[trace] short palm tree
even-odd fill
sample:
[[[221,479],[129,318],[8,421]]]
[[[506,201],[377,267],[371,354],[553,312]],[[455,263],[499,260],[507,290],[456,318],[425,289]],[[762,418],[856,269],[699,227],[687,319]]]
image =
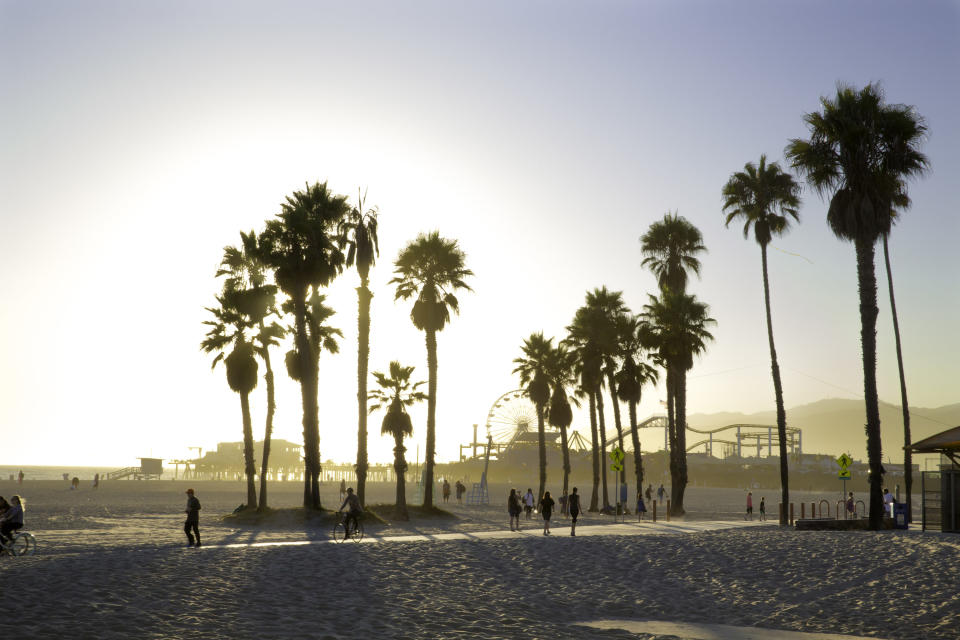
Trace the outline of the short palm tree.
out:
[[[307,329],[307,298],[312,288],[327,286],[344,268],[345,256],[338,243],[340,224],[350,210],[346,198],[332,193],[326,183],[316,183],[287,197],[275,219],[269,220],[260,238],[264,262],[273,270],[276,283],[289,298],[294,318],[294,341],[300,379],[303,420],[305,473],[304,494],[304,507],[319,510],[321,506],[319,492],[320,457],[319,448],[319,422],[317,357],[311,350]]]
[[[561,444],[563,460],[563,495],[568,495],[569,481],[571,470],[569,449],[568,430],[572,422],[572,410],[566,388],[572,388],[577,382],[572,354],[562,344],[553,348],[548,360],[547,373],[553,391],[551,396],[548,417],[548,423],[559,429],[561,434]]]
[[[411,377],[415,367],[405,367],[395,360],[389,364],[389,375],[375,371],[373,375],[380,389],[371,392],[369,398],[373,403],[368,410],[372,413],[386,406],[387,411],[382,423],[381,434],[393,436],[395,441],[394,454],[395,452],[394,467],[397,481],[396,494],[396,508],[399,519],[408,520],[408,514],[405,495],[405,473],[407,469],[403,439],[413,433],[412,421],[405,408],[426,399],[426,395],[417,389],[426,382],[420,381],[412,384]]]
[[[213,320],[204,321],[210,328],[201,344],[201,349],[206,353],[217,353],[210,368],[214,368],[222,359],[225,365],[228,384],[233,391],[239,394],[241,403],[245,472],[247,484],[247,508],[256,508],[257,502],[252,426],[249,402],[249,395],[256,386],[258,365],[254,356],[254,348],[246,338],[245,333],[250,327],[247,317],[241,312],[237,302],[238,295],[227,293],[217,297],[219,307],[208,307],[207,310],[214,316]],[[232,347],[229,353],[225,352],[228,347]]]
[[[659,378],[657,370],[644,360],[645,351],[653,344],[652,331],[638,316],[628,316],[622,324],[620,332],[620,355],[623,364],[616,375],[616,386],[618,397],[628,405],[632,441],[634,453],[634,464],[637,492],[641,491],[644,479],[641,448],[638,431],[637,416],[637,407],[641,400],[643,387],[649,384],[656,384]]]
[[[324,351],[336,355],[339,351],[338,339],[342,338],[342,330],[331,326],[327,322],[336,312],[330,307],[325,304],[326,297],[317,293],[314,288],[308,300],[305,322],[310,350],[314,358],[312,365],[318,369],[320,356]],[[297,349],[286,352],[285,363],[289,377],[298,382],[302,382],[303,376],[302,364]],[[289,301],[282,306],[285,313],[292,313],[293,304]],[[295,327],[288,327],[288,331],[293,331]]]
[[[411,313],[411,319],[415,327],[425,332],[428,369],[428,407],[425,464],[425,481],[423,507],[433,508],[433,483],[436,435],[435,430],[437,372],[437,349],[436,334],[444,328],[450,320],[450,313],[459,313],[459,302],[455,294],[461,290],[471,291],[465,280],[474,273],[465,266],[466,257],[456,240],[441,237],[436,230],[419,236],[402,249],[395,262],[395,276],[389,283],[397,285],[395,299],[400,300],[415,299]]]
[[[364,211],[364,198],[358,195],[358,206],[351,209],[341,226],[341,240],[347,246],[346,267],[356,265],[360,280],[360,285],[357,289],[358,299],[358,394],[358,443],[356,468],[357,480],[357,496],[361,503],[365,505],[365,486],[368,467],[367,436],[367,377],[369,354],[370,306],[373,295],[369,287],[369,272],[378,256],[377,219],[378,212],[376,207]]]
[[[876,371],[876,319],[878,314],[875,267],[875,248],[877,241],[890,231],[894,210],[907,202],[906,180],[924,173],[929,161],[919,148],[927,127],[912,106],[886,104],[881,89],[872,83],[860,90],[840,85],[834,98],[821,98],[822,111],[806,114],[804,118],[810,133],[810,140],[792,139],[785,150],[792,164],[821,196],[830,195],[827,223],[835,235],[854,244],[859,288],[868,463],[870,468],[870,528],[879,529],[882,523],[882,449]]]
[[[277,286],[267,282],[268,270],[263,262],[258,236],[252,231],[248,233],[240,232],[241,242],[239,247],[228,246],[224,250],[224,255],[216,277],[225,276],[224,291],[239,292],[242,305],[256,331],[253,337],[256,353],[264,362],[267,399],[267,406],[261,466],[258,511],[268,507],[267,480],[273,423],[276,408],[274,375],[270,357],[270,347],[278,345],[286,331],[276,322],[265,322],[269,316],[277,314],[276,305]]]
[[[781,505],[789,505],[789,486],[786,431],[786,418],[780,372],[773,338],[767,256],[767,247],[772,238],[784,235],[789,228],[792,219],[799,222],[800,188],[792,176],[782,170],[776,162],[767,164],[765,155],[761,155],[758,166],[748,161],[743,170],[733,174],[723,188],[723,210],[726,215],[725,225],[729,227],[732,222],[742,220],[744,237],[748,239],[751,228],[761,251],[762,275],[766,315],[767,333],[775,398],[780,460],[781,492]],[[786,508],[780,511],[780,523],[783,527],[788,523]]]
[[[521,347],[523,356],[514,360],[516,367],[512,372],[519,374],[521,386],[525,389],[527,395],[536,407],[538,426],[539,464],[539,482],[538,501],[544,494],[547,476],[546,467],[545,422],[548,404],[551,398],[549,367],[553,351],[552,339],[545,338],[543,332],[530,334]]]
[[[649,296],[650,302],[644,307],[643,318],[650,325],[652,332],[652,340],[664,361],[668,363],[668,376],[673,384],[673,394],[675,407],[676,427],[670,434],[671,443],[670,460],[672,492],[671,515],[684,515],[683,499],[688,480],[686,454],[686,374],[692,368],[694,357],[705,350],[707,341],[713,339],[707,327],[715,322],[708,314],[708,306],[696,300],[695,296],[676,292],[668,288],[661,292],[660,297]]]

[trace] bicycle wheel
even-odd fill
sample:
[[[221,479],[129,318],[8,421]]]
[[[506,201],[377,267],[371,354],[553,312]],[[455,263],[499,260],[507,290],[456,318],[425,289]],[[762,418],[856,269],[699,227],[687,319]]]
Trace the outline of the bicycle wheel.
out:
[[[27,533],[20,533],[15,536],[13,541],[10,546],[10,553],[16,556],[33,555],[36,545],[35,540],[31,534]]]
[[[362,524],[358,520],[354,520],[351,524],[351,537],[354,542],[359,542],[363,537],[364,533]]]
[[[336,522],[333,529],[332,536],[335,542],[342,543],[346,538],[346,531],[343,522]]]

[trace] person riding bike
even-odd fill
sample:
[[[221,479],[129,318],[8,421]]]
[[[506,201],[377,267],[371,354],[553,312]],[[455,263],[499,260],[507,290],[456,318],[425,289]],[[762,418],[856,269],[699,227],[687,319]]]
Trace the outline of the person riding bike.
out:
[[[23,502],[19,495],[15,495],[11,497],[9,509],[0,518],[0,543],[5,545],[10,543],[13,539],[12,533],[23,527],[23,519],[24,515]]]
[[[349,505],[349,509],[344,518],[345,537],[350,537],[351,531],[358,528],[358,516],[364,512],[358,497],[354,493],[353,487],[346,489],[346,498],[337,513],[342,513],[345,507]],[[350,526],[351,520],[355,526],[352,530]]]

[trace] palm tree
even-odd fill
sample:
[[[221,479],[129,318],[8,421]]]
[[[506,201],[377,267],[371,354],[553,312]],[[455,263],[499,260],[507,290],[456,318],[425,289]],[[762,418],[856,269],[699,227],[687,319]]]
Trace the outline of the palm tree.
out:
[[[382,423],[381,434],[392,435],[395,441],[394,453],[395,453],[394,467],[397,480],[396,499],[396,511],[400,519],[407,520],[408,516],[405,494],[405,474],[407,467],[404,454],[406,450],[403,444],[403,438],[413,434],[412,422],[405,408],[426,399],[426,394],[416,390],[426,382],[411,383],[411,377],[415,367],[403,367],[398,361],[391,361],[389,368],[389,376],[380,372],[372,373],[380,389],[371,392],[369,398],[374,402],[369,409],[370,413],[387,406],[387,411]]]
[[[707,340],[713,339],[706,327],[716,322],[708,316],[708,306],[696,300],[695,296],[676,292],[666,287],[659,297],[649,296],[650,303],[644,306],[643,319],[650,324],[654,341],[662,359],[668,364],[668,386],[672,383],[677,427],[671,431],[671,446],[670,459],[672,494],[671,515],[684,515],[683,500],[687,482],[686,441],[686,373],[692,368],[694,357],[705,350]]]
[[[568,435],[567,430],[572,422],[572,411],[566,389],[575,385],[577,380],[574,371],[574,364],[572,356],[562,344],[553,348],[548,359],[547,374],[553,390],[550,400],[548,419],[549,423],[560,430],[563,461],[563,495],[568,495],[569,481],[569,476],[571,472]]]
[[[538,501],[544,494],[547,474],[546,469],[545,421],[547,406],[551,398],[549,366],[554,350],[551,339],[545,338],[543,332],[530,334],[521,347],[524,356],[513,361],[518,366],[512,371],[520,375],[521,386],[525,388],[527,395],[536,406],[538,425],[539,463],[539,482]]]
[[[350,210],[345,197],[333,194],[325,183],[316,183],[287,197],[275,219],[268,221],[260,240],[263,251],[264,262],[273,269],[276,283],[290,299],[294,317],[294,341],[300,381],[303,416],[305,476],[304,495],[304,507],[319,510],[321,506],[319,492],[320,457],[317,354],[312,354],[307,329],[307,297],[311,288],[326,286],[343,270],[345,257],[337,242],[339,225]]]
[[[800,187],[789,173],[783,172],[776,162],[767,164],[765,155],[761,155],[758,166],[750,162],[745,164],[744,170],[733,174],[723,188],[723,210],[726,215],[725,223],[727,227],[735,220],[742,219],[744,237],[748,238],[751,227],[761,251],[762,274],[768,339],[775,396],[780,462],[781,490],[781,504],[785,506],[780,512],[780,524],[784,526],[788,524],[786,507],[789,503],[789,487],[786,433],[786,419],[780,371],[773,337],[767,259],[767,246],[772,238],[783,236],[790,227],[790,217],[799,222],[798,208]]]
[[[258,328],[254,336],[255,350],[265,364],[265,378],[267,398],[267,407],[261,466],[258,510],[267,509],[267,478],[274,416],[276,411],[274,377],[269,350],[271,346],[277,346],[286,331],[276,322],[266,323],[266,318],[277,313],[275,303],[277,287],[266,282],[267,270],[262,258],[262,254],[256,234],[252,231],[247,234],[240,232],[241,242],[239,247],[228,246],[224,250],[224,256],[216,277],[226,276],[224,291],[239,292],[241,303],[252,324]]]
[[[214,316],[213,320],[204,321],[210,328],[201,344],[201,349],[206,353],[217,353],[210,368],[214,368],[222,359],[225,365],[228,384],[232,390],[240,395],[242,416],[245,470],[247,485],[247,508],[257,508],[252,426],[249,404],[249,394],[256,387],[258,366],[254,354],[254,349],[244,336],[249,327],[249,322],[238,306],[237,301],[238,296],[227,293],[216,297],[220,307],[208,307],[207,310]],[[232,345],[232,349],[229,354],[225,354],[225,350]]]
[[[622,366],[616,375],[617,394],[619,398],[628,404],[632,441],[634,452],[634,465],[638,492],[642,490],[643,482],[643,468],[637,421],[637,407],[642,398],[642,387],[648,384],[656,384],[659,377],[657,370],[642,359],[645,351],[653,342],[651,329],[636,316],[629,316],[624,320],[620,333]]]
[[[450,320],[450,312],[459,313],[459,302],[455,295],[458,290],[472,291],[465,280],[474,273],[465,266],[466,257],[456,240],[441,237],[437,231],[420,235],[401,250],[395,262],[395,276],[389,283],[397,285],[395,300],[415,298],[411,314],[411,320],[416,328],[425,332],[428,368],[428,406],[425,467],[424,507],[433,508],[433,480],[436,436],[435,431],[437,370],[437,352],[436,333],[442,330]]]
[[[839,85],[835,98],[821,98],[822,111],[805,114],[804,119],[810,131],[810,140],[792,139],[785,150],[795,169],[804,174],[808,182],[821,196],[830,195],[827,223],[839,239],[853,242],[855,248],[860,305],[862,358],[863,362],[867,449],[870,472],[870,528],[879,529],[882,523],[882,452],[876,370],[876,320],[878,315],[875,267],[875,248],[877,241],[890,231],[894,210],[909,203],[906,193],[906,180],[924,173],[929,161],[918,149],[927,130],[923,120],[911,106],[886,104],[880,87],[870,84],[859,91],[847,86]]]
[[[313,367],[319,369],[319,356],[325,351],[334,354],[339,352],[338,338],[342,338],[342,331],[326,323],[336,312],[330,307],[324,304],[326,297],[317,293],[314,288],[307,303],[305,322],[310,350],[314,358]],[[286,352],[285,363],[289,375],[294,381],[301,382],[303,378],[302,364],[297,349]],[[283,304],[283,311],[288,314],[293,312],[293,304],[289,301]],[[295,327],[288,327],[288,331],[293,331]]]
[[[347,268],[355,264],[360,277],[360,285],[357,289],[358,299],[358,444],[356,469],[357,479],[357,495],[361,504],[365,504],[365,485],[368,466],[367,439],[367,377],[369,354],[370,305],[373,295],[369,288],[369,272],[379,254],[377,232],[377,207],[364,211],[364,198],[358,195],[358,205],[351,210],[341,227],[341,237],[348,249],[346,259]]]

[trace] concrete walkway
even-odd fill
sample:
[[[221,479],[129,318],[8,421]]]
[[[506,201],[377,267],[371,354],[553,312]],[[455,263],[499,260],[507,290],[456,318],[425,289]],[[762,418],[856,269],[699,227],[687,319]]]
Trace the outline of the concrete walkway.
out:
[[[574,625],[604,630],[621,629],[630,633],[660,635],[687,640],[859,640],[865,640],[865,636],[857,636],[827,633],[815,633],[715,624],[642,620],[622,620],[612,619],[578,623]],[[872,636],[870,640],[879,640]]]

